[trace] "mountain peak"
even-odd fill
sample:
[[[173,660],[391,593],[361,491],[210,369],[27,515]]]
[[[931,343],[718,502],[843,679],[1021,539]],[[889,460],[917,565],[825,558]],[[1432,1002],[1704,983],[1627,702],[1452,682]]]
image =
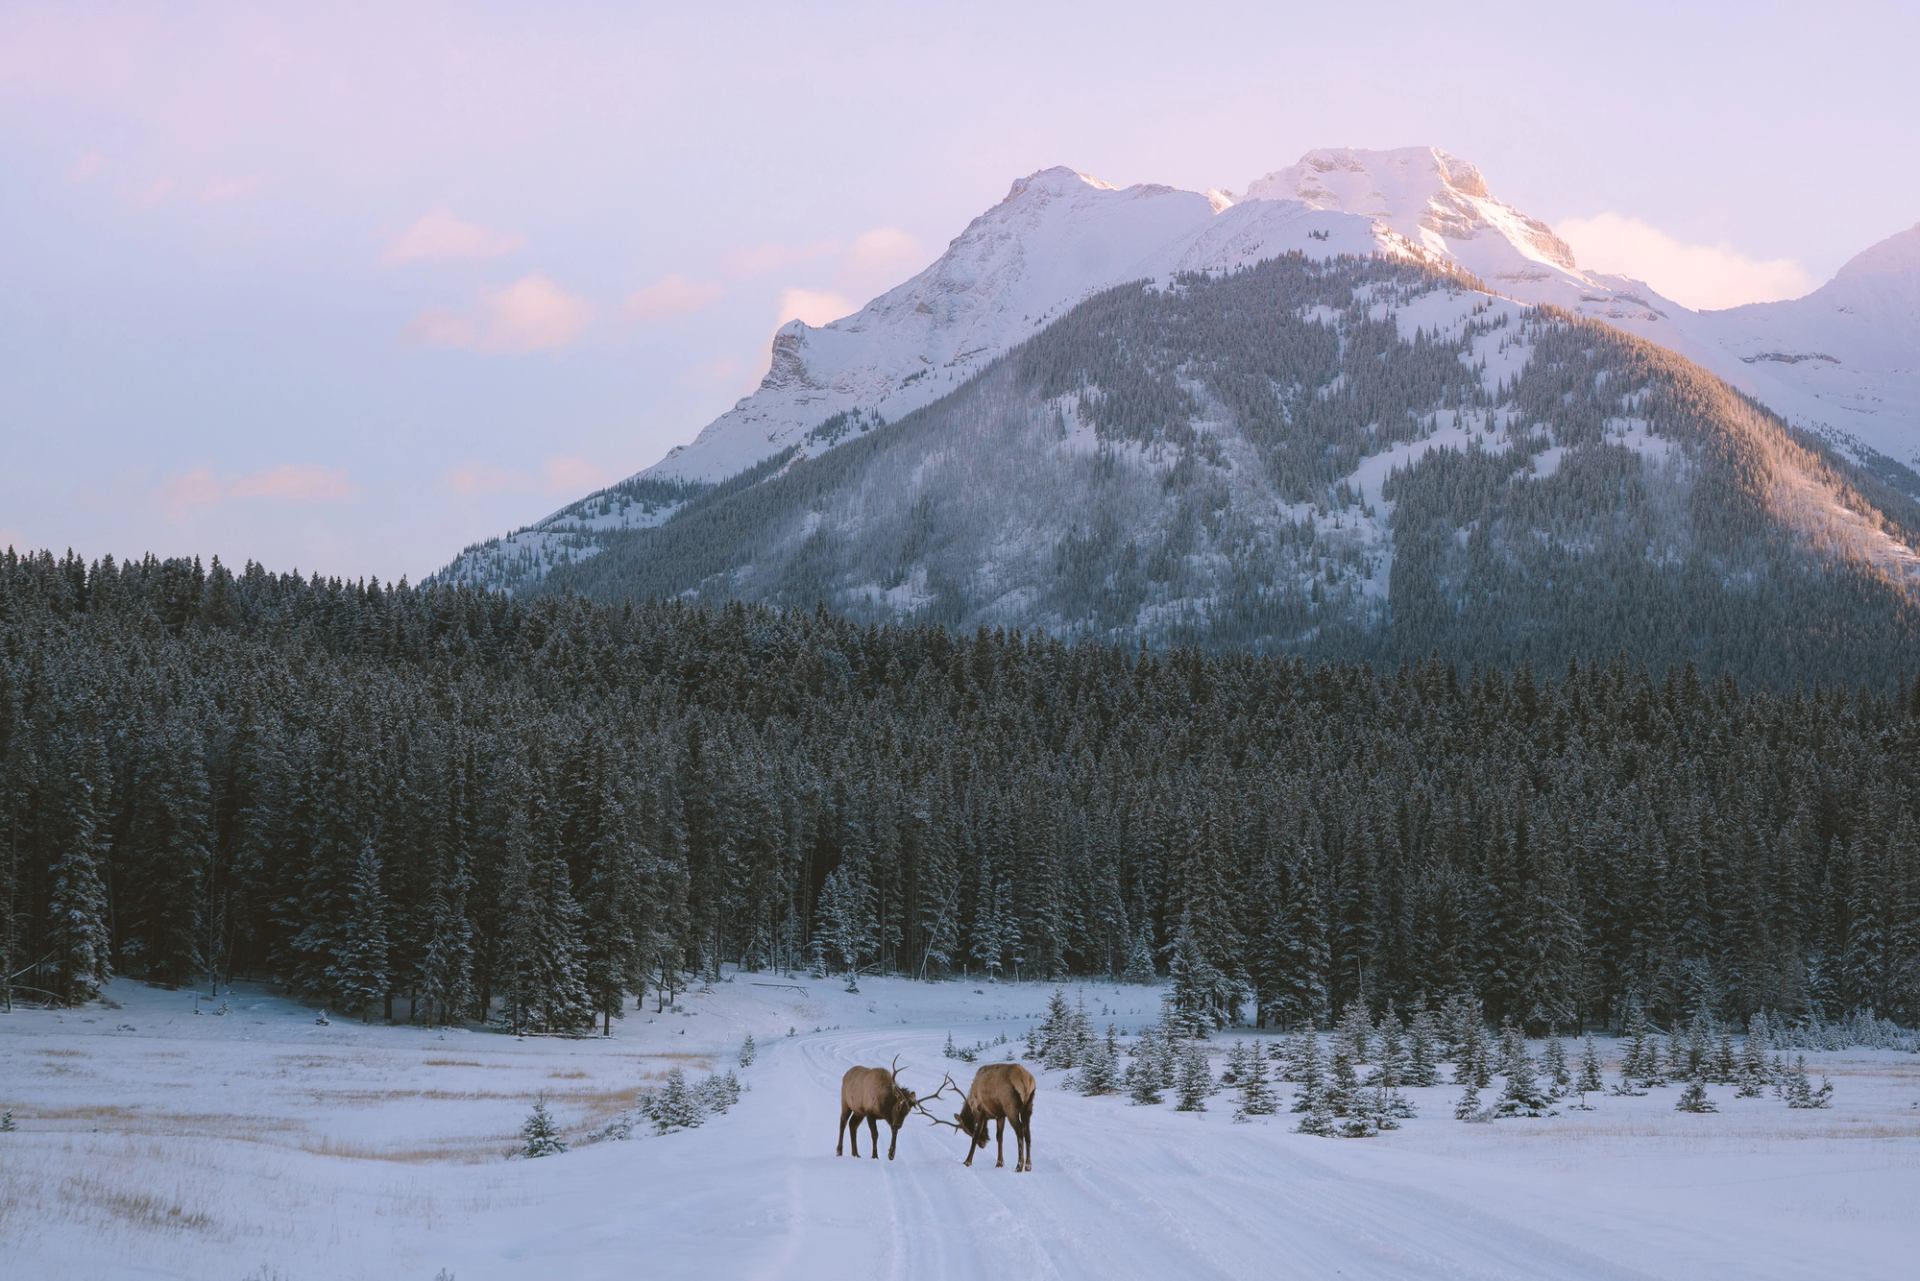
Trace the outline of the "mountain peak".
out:
[[[1071,195],[1083,190],[1111,191],[1116,189],[1112,184],[1064,165],[1058,165],[1038,170],[1014,181],[1002,203],[1012,202],[1030,193],[1053,195]]]
[[[1493,197],[1479,168],[1435,146],[1383,149],[1331,148],[1308,151],[1297,164],[1269,173],[1248,186],[1247,200],[1297,200],[1313,208],[1359,214],[1379,220],[1426,251],[1452,260],[1503,288],[1513,283],[1539,282],[1553,275],[1579,276],[1572,251],[1546,224],[1525,215]]]

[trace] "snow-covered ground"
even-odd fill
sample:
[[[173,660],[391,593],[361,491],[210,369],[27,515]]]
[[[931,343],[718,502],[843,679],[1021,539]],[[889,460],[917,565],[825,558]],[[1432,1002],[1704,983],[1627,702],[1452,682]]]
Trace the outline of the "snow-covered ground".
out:
[[[839,1077],[847,1066],[901,1057],[903,1080],[923,1089],[973,1069],[941,1057],[948,1033],[963,1045],[1007,1035],[1014,1051],[1050,993],[1044,986],[866,980],[859,995],[803,978],[800,992],[741,974],[663,1014],[631,1013],[609,1039],[516,1039],[503,1033],[316,1023],[312,1009],[243,985],[222,1015],[195,1015],[192,995],[115,981],[109,1007],[0,1016],[0,1108],[12,1108],[19,1130],[0,1135],[0,1275],[9,1278],[315,1278],[674,1277],[1667,1277],[1910,1278],[1920,1257],[1920,1056],[1862,1051],[1808,1056],[1836,1085],[1831,1111],[1798,1111],[1713,1086],[1718,1115],[1676,1113],[1672,1088],[1547,1119],[1465,1124],[1452,1119],[1453,1087],[1408,1091],[1421,1116],[1373,1140],[1320,1139],[1293,1133],[1291,1116],[1235,1125],[1226,1092],[1201,1115],[1070,1094],[1058,1073],[1040,1073],[1031,1176],[992,1167],[992,1148],[963,1169],[964,1140],[917,1118],[903,1132],[894,1162],[833,1155]],[[728,1067],[748,1031],[761,1047],[740,1104],[695,1131],[581,1143],[671,1068]],[[1155,990],[1099,984],[1079,989],[1094,1022],[1131,1032],[1157,1015]],[[506,1159],[533,1100],[543,1094],[576,1146],[543,1160]]]

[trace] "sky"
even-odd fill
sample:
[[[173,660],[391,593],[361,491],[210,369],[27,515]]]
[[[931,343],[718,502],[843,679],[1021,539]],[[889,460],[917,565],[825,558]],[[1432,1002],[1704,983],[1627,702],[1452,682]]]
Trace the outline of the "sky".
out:
[[[1586,266],[1637,275],[1680,301],[1708,307],[1806,293],[1857,251],[1920,220],[1919,5],[1762,3],[1396,4],[1181,3],[758,4],[46,5],[0,1],[0,547],[212,557],[346,577],[421,578],[471,543],[529,523],[656,460],[752,389],[781,320],[829,320],[919,270],[1021,174],[1063,163],[1113,182],[1238,189],[1314,147],[1437,145],[1480,166],[1497,197],[1556,226]]]

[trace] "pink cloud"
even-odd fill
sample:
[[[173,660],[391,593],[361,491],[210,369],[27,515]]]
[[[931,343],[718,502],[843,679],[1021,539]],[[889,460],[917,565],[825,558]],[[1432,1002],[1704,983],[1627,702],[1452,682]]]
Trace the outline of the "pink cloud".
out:
[[[588,301],[567,292],[545,275],[531,274],[504,288],[485,294],[474,308],[464,311],[430,307],[416,318],[408,330],[417,341],[436,347],[497,353],[522,353],[568,345],[579,337],[593,320],[594,308]]]
[[[521,470],[481,460],[470,460],[451,467],[441,477],[445,487],[463,497],[485,497],[507,492],[574,496],[600,489],[622,477],[625,472],[579,455],[552,455],[531,470]]]
[[[267,469],[223,478],[206,465],[163,479],[153,495],[170,520],[181,521],[196,511],[235,500],[266,499],[281,503],[334,503],[351,501],[359,492],[344,469],[308,464],[284,464]]]
[[[455,465],[444,474],[443,481],[447,488],[464,497],[478,497],[523,488],[525,480],[523,474],[495,464],[479,461],[471,461]]]
[[[909,233],[893,227],[877,227],[861,233],[853,242],[843,259],[842,271],[848,278],[873,282],[880,287],[889,287],[910,275],[915,268],[924,265],[925,256],[919,241]]]
[[[445,210],[426,213],[390,242],[381,260],[386,265],[397,265],[422,261],[457,259],[485,259],[503,255],[521,247],[525,240],[518,235],[496,231],[460,219]]]
[[[344,469],[324,467],[312,464],[283,464],[273,468],[237,477],[228,486],[229,493],[235,498],[272,498],[287,502],[324,503],[349,501],[358,492]]]
[[[710,305],[720,296],[722,290],[717,284],[690,280],[677,274],[669,274],[658,282],[636,290],[628,296],[624,307],[628,315],[642,322],[653,323],[701,310]]]

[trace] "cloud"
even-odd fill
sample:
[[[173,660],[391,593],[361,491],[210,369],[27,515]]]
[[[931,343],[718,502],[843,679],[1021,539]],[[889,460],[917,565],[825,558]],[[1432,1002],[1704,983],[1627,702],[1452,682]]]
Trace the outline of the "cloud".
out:
[[[857,304],[846,296],[835,291],[788,286],[780,295],[776,327],[796,318],[809,325],[819,326],[857,311]]]
[[[601,489],[623,477],[624,473],[579,455],[552,455],[531,470],[521,470],[485,461],[467,461],[451,467],[443,474],[442,481],[446,488],[463,497],[485,497],[505,493],[538,493],[576,497]]]
[[[699,311],[712,304],[722,293],[718,284],[690,280],[677,274],[669,274],[658,282],[636,290],[628,296],[624,307],[628,315],[645,323],[655,323],[677,316]]]
[[[18,552],[24,553],[30,545],[23,534],[13,528],[0,528],[0,555],[10,548]]]
[[[1567,219],[1556,222],[1556,231],[1570,244],[1583,268],[1636,277],[1677,302],[1696,309],[1723,308],[1747,303],[1797,297],[1809,292],[1817,283],[1803,265],[1791,259],[1755,259],[1724,243],[1711,245],[1683,242],[1635,217],[1605,211],[1591,217]]]
[[[258,471],[223,477],[206,465],[163,479],[153,495],[171,520],[181,520],[198,510],[236,500],[265,499],[281,503],[338,503],[352,500],[359,492],[344,469],[310,464],[283,464]]]
[[[381,259],[384,265],[397,265],[425,261],[493,258],[511,252],[524,244],[524,239],[518,235],[496,231],[460,219],[443,210],[424,214],[405,231],[391,241]]]
[[[105,168],[105,157],[97,151],[90,150],[76,157],[67,170],[68,179],[75,182],[86,182],[98,175]]]
[[[434,307],[422,312],[408,329],[415,339],[429,346],[497,353],[522,353],[568,345],[579,337],[593,319],[594,309],[591,303],[567,292],[543,274],[530,274],[504,288],[484,294],[474,308],[462,311]]]

